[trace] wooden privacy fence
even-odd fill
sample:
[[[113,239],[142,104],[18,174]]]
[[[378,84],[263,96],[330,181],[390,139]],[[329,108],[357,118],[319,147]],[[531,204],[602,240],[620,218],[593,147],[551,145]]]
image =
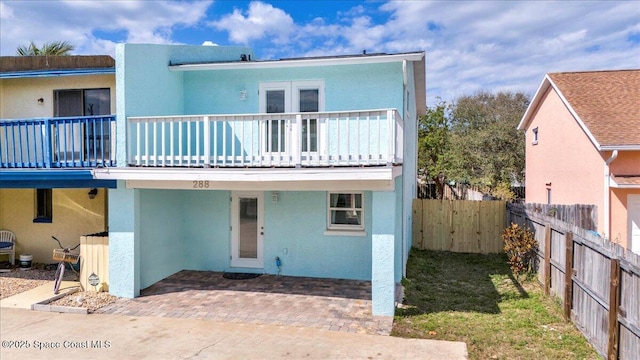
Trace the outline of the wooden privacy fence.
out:
[[[413,203],[413,245],[419,249],[474,253],[498,253],[503,252],[501,235],[506,226],[506,205],[504,201],[439,200],[415,199]]]
[[[538,279],[544,287],[546,293],[555,295],[563,302],[565,318],[571,320],[600,354],[608,359],[638,359],[640,355],[640,256],[624,249],[618,245],[602,238],[590,231],[525,208],[516,204],[507,204],[508,221],[527,226],[532,230],[539,245],[538,258],[539,262]]]
[[[528,203],[519,205],[525,207],[526,209],[545,216],[549,216],[574,225],[587,230],[596,230],[598,217],[596,205],[575,204],[569,205],[543,204],[535,203]]]

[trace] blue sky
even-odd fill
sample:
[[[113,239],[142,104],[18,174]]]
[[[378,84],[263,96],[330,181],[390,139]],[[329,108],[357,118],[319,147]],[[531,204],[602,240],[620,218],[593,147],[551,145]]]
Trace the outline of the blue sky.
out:
[[[307,1],[232,1],[224,0],[190,1],[69,1],[0,0],[0,56],[14,55],[16,47],[33,41],[37,44],[65,39],[76,46],[75,54],[114,54],[115,43],[163,43],[201,45],[206,41],[219,45],[249,45],[261,60],[288,57],[353,54],[357,53],[426,51],[427,103],[432,107],[441,98],[448,101],[480,91],[522,91],[532,96],[546,72],[640,68],[640,0],[622,1],[348,1],[339,0]]]

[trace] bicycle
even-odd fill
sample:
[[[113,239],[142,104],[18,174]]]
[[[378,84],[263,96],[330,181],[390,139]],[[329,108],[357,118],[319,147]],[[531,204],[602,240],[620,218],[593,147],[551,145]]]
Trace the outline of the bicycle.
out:
[[[53,260],[59,261],[54,280],[54,294],[58,294],[59,290],[64,274],[66,263],[70,263],[70,267],[76,274],[77,277],[79,277],[78,273],[73,266],[73,264],[77,264],[81,255],[69,253],[74,250],[80,246],[79,244],[72,248],[67,248],[63,247],[59,240],[54,236],[51,237],[57,242],[60,247],[59,249],[53,249]]]

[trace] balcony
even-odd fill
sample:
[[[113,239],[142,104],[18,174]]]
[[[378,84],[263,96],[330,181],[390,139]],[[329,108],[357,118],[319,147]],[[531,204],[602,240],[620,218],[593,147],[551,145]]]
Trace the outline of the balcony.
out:
[[[396,109],[307,113],[204,115],[153,117],[127,117],[127,162],[129,166],[146,167],[312,167],[367,166],[389,165],[402,163],[402,119]]]
[[[66,168],[81,168],[110,167],[116,165],[115,152],[115,115],[107,116],[92,116],[53,118],[45,118],[10,120],[0,120],[0,168],[30,169],[47,168],[59,169]]]

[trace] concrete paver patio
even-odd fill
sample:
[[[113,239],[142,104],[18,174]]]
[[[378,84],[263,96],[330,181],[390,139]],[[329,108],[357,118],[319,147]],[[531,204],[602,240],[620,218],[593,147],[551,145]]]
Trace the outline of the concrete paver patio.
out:
[[[394,318],[371,315],[371,290],[369,281],[360,281],[265,275],[252,279],[242,280],[231,280],[223,278],[223,273],[199,271],[181,271],[141,291],[141,296],[134,299],[122,299],[97,311],[102,314],[214,320],[229,322],[259,324],[287,325],[345,332],[389,335]]]

